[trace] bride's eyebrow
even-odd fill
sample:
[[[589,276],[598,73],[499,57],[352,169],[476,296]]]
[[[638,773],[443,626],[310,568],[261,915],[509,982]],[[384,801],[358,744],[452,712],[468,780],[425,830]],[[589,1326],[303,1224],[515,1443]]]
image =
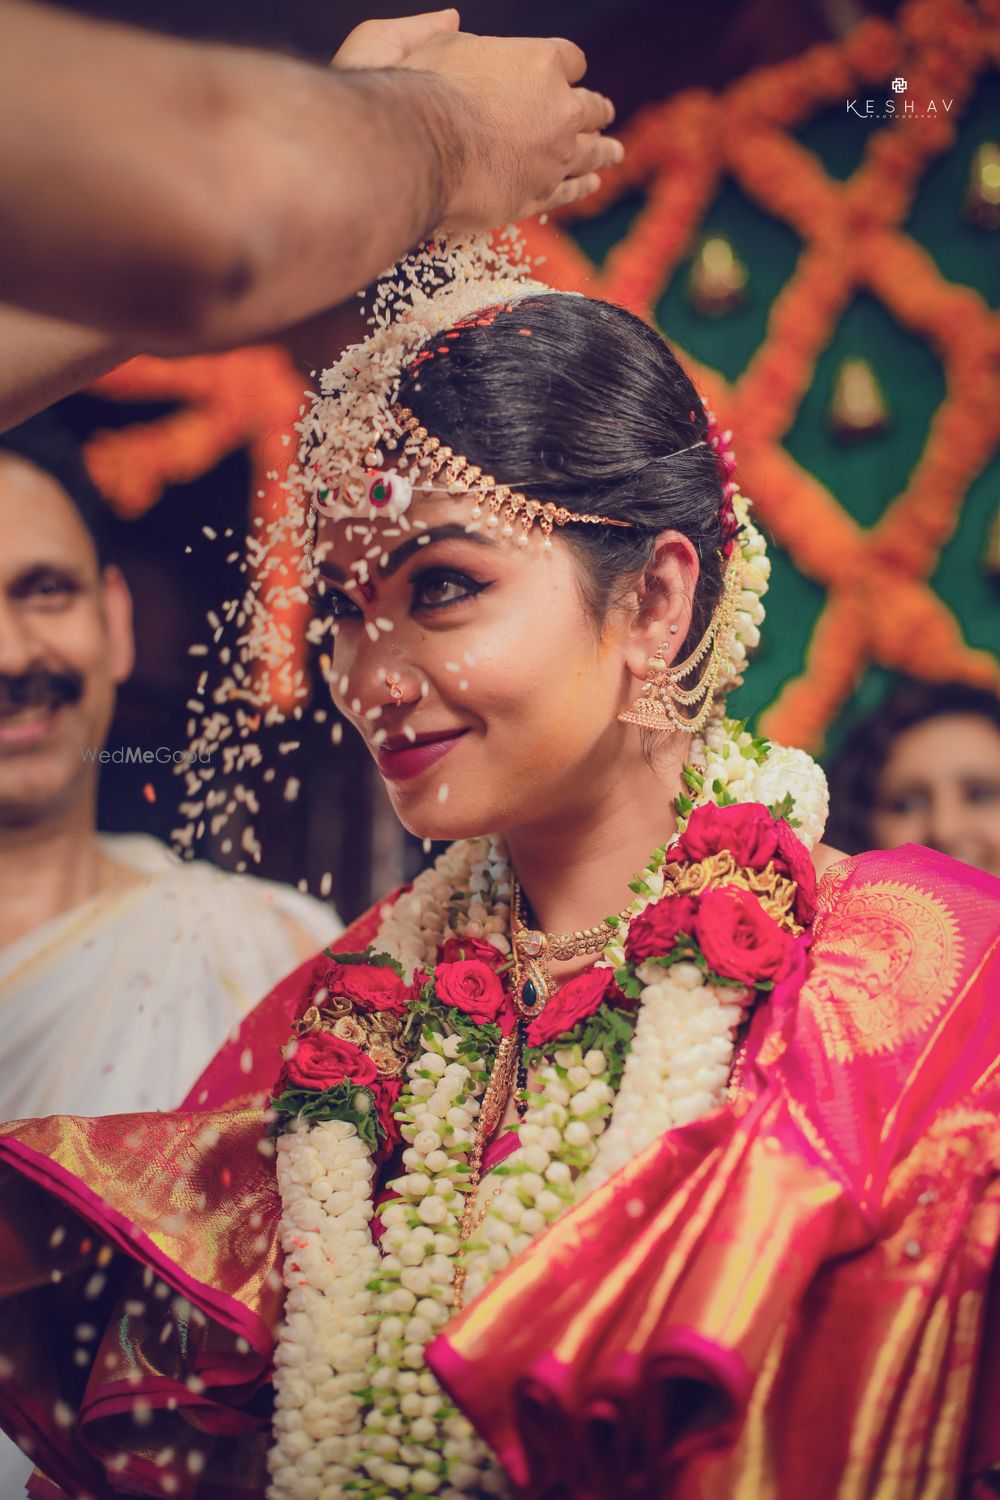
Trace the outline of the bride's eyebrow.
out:
[[[413,534],[386,556],[385,561],[377,570],[379,578],[388,579],[416,552],[438,541],[451,540],[465,540],[487,548],[495,549],[500,545],[489,536],[467,528],[464,524],[450,523]],[[319,563],[319,570],[324,577],[338,584],[345,584],[357,580],[350,578],[337,564],[324,560]]]

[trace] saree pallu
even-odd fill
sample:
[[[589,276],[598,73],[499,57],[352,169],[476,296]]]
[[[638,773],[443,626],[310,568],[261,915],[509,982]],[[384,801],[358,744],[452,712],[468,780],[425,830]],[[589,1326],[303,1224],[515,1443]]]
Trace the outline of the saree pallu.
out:
[[[1000,1303],[990,1299],[1000,1228],[1000,883],[941,856],[913,848],[844,861],[823,878],[806,984],[780,988],[753,1015],[734,1098],[707,1117],[663,1136],[517,1258],[430,1346],[427,1361],[506,1466],[519,1493],[556,1500],[630,1496],[693,1500],[980,1500],[1000,1459]],[[322,983],[322,958],[278,985],[216,1059],[179,1113],[95,1121],[53,1119],[6,1126],[0,1140],[2,1406],[5,1425],[33,1439],[37,1462],[69,1496],[173,1495],[183,1500],[261,1500],[266,1487],[270,1360],[280,1303],[276,1230],[280,1209],[261,1109],[291,1023]],[[375,933],[378,910],[344,934],[337,947],[358,949]]]

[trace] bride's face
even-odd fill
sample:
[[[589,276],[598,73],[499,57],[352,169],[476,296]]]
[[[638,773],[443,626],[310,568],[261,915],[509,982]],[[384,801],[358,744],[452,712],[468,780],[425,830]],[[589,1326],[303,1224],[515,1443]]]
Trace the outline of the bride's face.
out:
[[[598,785],[620,755],[626,729],[615,720],[636,687],[625,666],[628,629],[611,615],[601,631],[586,608],[576,558],[556,531],[547,550],[537,526],[525,546],[484,527],[467,532],[473,501],[433,491],[417,496],[406,518],[414,529],[404,532],[382,520],[362,529],[321,517],[316,541],[322,610],[337,622],[329,684],[336,706],[360,732],[375,759],[401,822],[417,836],[450,839],[525,825],[571,813],[586,786]]]

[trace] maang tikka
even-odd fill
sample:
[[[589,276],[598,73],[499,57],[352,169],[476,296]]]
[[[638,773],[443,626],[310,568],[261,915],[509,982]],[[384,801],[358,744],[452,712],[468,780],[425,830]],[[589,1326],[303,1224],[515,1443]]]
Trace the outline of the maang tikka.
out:
[[[715,687],[721,673],[727,667],[742,565],[740,548],[734,547],[725,570],[722,594],[706,630],[694,650],[680,662],[670,663],[666,655],[658,653],[646,660],[647,679],[640,693],[628,710],[618,715],[619,722],[657,731],[676,729],[691,733],[700,731],[708,720],[713,706]],[[705,661],[700,678],[689,688],[682,685]],[[668,652],[670,643],[665,643],[660,652]]]

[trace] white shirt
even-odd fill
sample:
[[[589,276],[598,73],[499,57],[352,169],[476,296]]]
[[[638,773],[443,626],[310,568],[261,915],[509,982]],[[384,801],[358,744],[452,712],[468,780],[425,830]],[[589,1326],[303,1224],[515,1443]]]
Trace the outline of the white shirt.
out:
[[[277,981],[301,962],[287,920],[313,935],[317,952],[344,929],[332,907],[289,887],[250,876],[225,873],[204,861],[181,861],[161,842],[145,835],[101,835],[101,848],[108,857],[139,872],[141,878],[126,888],[96,896],[24,935],[0,951],[0,1118],[6,1120],[60,1114],[91,1116],[176,1107],[232,1030]],[[0,1432],[0,1495],[6,1500],[21,1496],[34,1463]]]

